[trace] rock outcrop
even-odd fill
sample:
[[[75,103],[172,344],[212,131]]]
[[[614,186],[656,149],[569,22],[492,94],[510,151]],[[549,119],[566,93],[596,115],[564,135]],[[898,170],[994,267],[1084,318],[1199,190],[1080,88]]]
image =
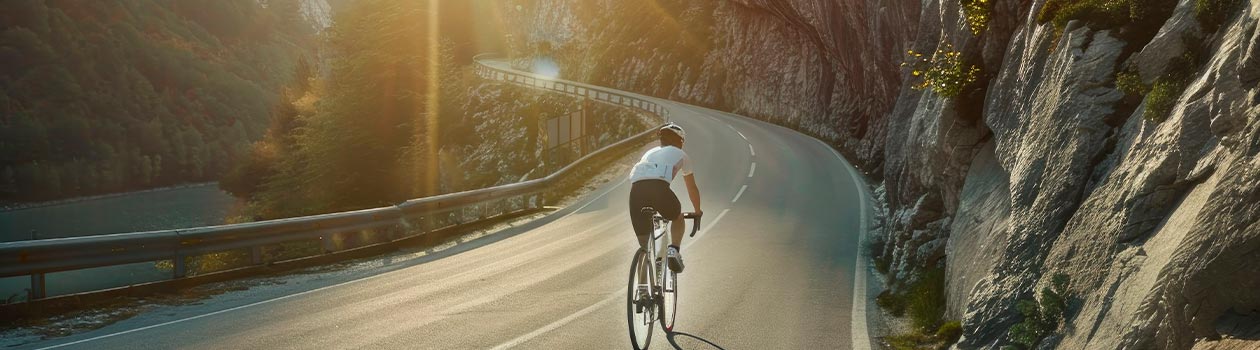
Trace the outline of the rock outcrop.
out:
[[[1092,26],[1090,20],[1069,20],[1060,27],[1037,19],[1047,1],[991,0],[986,28],[974,33],[958,1],[746,0],[692,2],[614,2],[540,1],[528,4],[521,24],[531,29],[529,43],[546,42],[568,67],[568,77],[720,108],[790,126],[832,142],[883,184],[888,206],[881,235],[874,238],[877,258],[887,263],[894,293],[913,281],[926,269],[945,268],[948,318],[962,320],[964,337],[955,347],[993,349],[1009,344],[1008,330],[1022,318],[1014,305],[1048,284],[1054,274],[1071,276],[1067,321],[1041,347],[1069,349],[1260,348],[1260,142],[1260,0],[1240,0],[1215,29],[1202,24],[1196,4],[1207,1],[1133,2],[1139,6],[1164,6],[1168,18],[1157,18],[1157,28],[1143,34],[1138,26]],[[950,48],[981,69],[978,81],[953,98],[910,88],[920,79],[899,66],[907,50],[929,53]],[[1176,89],[1140,94],[1121,91],[1116,77],[1132,73],[1148,90],[1182,71],[1189,71]]]

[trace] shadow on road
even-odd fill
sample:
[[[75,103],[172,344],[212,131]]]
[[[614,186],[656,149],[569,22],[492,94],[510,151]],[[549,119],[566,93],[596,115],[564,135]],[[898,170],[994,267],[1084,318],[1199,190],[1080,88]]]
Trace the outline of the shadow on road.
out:
[[[677,343],[679,337],[686,339],[688,338],[693,339],[706,344],[713,349],[721,350],[725,350],[724,348],[708,340],[695,335],[682,332],[667,332],[667,338],[674,349],[680,350],[685,349]],[[702,349],[693,347],[689,349]]]

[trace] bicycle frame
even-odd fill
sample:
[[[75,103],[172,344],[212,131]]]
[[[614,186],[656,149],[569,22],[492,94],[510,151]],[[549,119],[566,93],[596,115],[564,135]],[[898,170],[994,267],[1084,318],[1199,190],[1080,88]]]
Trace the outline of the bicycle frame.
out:
[[[647,271],[640,271],[645,275],[650,277],[645,281],[641,281],[636,284],[636,288],[646,288],[652,296],[658,295],[661,291],[657,288],[663,286],[665,282],[664,274],[660,270],[665,266],[659,266],[656,262],[658,258],[665,255],[665,250],[668,246],[668,242],[672,242],[672,233],[669,226],[670,222],[658,214],[653,214],[653,233],[649,235],[647,245],[642,247],[647,255],[647,264],[645,264]],[[649,312],[648,323],[655,322],[661,316],[652,309]],[[651,308],[651,305],[644,305],[644,307]]]
[[[636,288],[647,287],[650,295],[657,296],[675,287],[665,285],[667,280],[664,272],[669,268],[663,262],[657,265],[657,259],[663,257],[672,239],[671,221],[665,218],[653,210],[653,232],[648,238],[647,246],[643,247],[647,254],[647,267],[646,276],[649,276],[648,281],[636,283]],[[690,236],[694,237],[700,226],[701,218],[693,213],[684,213],[683,219],[693,219],[693,226]],[[661,316],[652,311],[649,321],[655,321]]]
[[[675,272],[670,271],[667,263],[662,259],[672,240],[671,222],[660,215],[653,208],[645,207],[641,209],[643,213],[652,215],[653,230],[633,259],[627,294],[627,317],[632,344],[637,349],[646,349],[650,343],[653,323],[659,322],[667,332],[671,331],[676,313],[677,292],[677,280]],[[693,220],[692,237],[697,232],[700,225],[700,216],[693,213],[684,213],[683,218]]]

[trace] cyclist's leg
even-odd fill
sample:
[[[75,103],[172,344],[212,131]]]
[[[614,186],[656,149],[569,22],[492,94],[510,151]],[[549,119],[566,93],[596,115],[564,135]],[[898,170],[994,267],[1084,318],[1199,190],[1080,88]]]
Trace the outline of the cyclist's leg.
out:
[[[639,248],[645,251],[648,246],[648,235],[651,234],[651,215],[643,213],[644,206],[651,206],[651,186],[643,183],[635,183],[630,185],[630,224],[634,229],[635,237],[639,239]],[[648,273],[644,272],[639,272],[639,283],[646,283]]]
[[[675,193],[667,187],[665,187],[655,198],[658,205],[655,207],[662,216],[671,220],[671,231],[672,241],[670,244],[676,247],[680,247],[681,241],[684,234],[685,224],[682,215],[681,208],[681,204]]]
[[[671,244],[676,247],[681,247],[681,242],[684,235],[685,227],[685,223],[682,214],[679,214],[671,223],[671,235],[672,240]]]
[[[629,212],[633,229],[639,243],[640,249],[645,249],[649,236],[652,232],[653,227],[652,218],[649,214],[644,213],[640,210],[646,206],[653,206],[653,194],[652,187],[644,182],[637,182],[633,184],[629,200]]]

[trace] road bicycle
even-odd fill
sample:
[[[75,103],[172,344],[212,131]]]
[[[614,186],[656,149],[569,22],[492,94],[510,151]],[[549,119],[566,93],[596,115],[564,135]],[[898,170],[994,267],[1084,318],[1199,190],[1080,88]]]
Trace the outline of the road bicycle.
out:
[[[633,257],[629,275],[626,301],[629,332],[634,349],[647,349],[650,343],[653,324],[658,321],[667,333],[673,330],[676,313],[678,285],[676,272],[672,271],[664,260],[665,253],[672,238],[670,227],[670,220],[665,219],[653,207],[642,207],[641,212],[652,215],[653,231],[649,238],[647,246],[640,248]],[[690,236],[694,237],[700,226],[700,216],[693,213],[683,213],[684,219],[693,219],[693,225]]]

